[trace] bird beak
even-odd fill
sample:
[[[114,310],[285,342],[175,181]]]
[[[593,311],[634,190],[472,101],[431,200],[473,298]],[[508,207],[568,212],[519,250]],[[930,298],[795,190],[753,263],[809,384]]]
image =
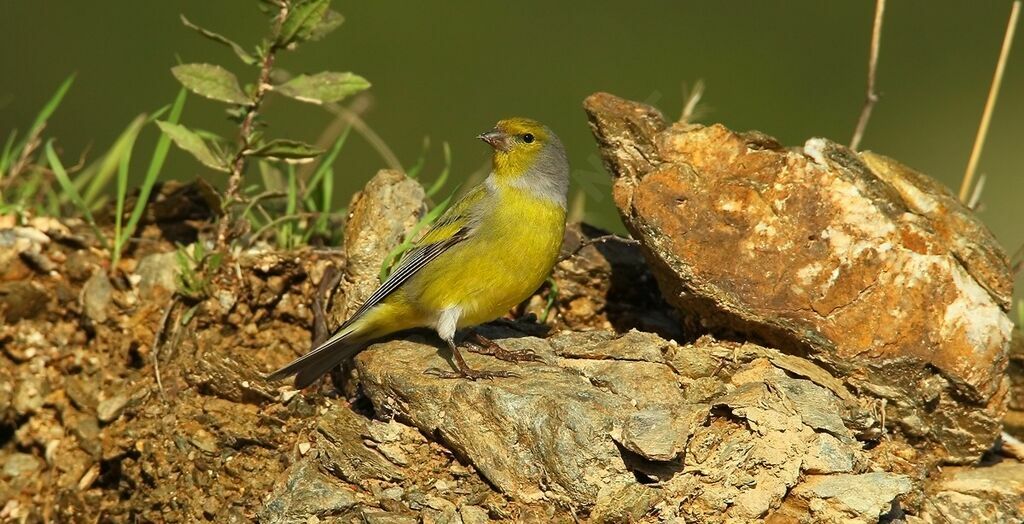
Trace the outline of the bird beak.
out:
[[[509,146],[508,136],[504,133],[496,129],[484,133],[477,136],[477,138],[486,142],[496,150],[506,152],[510,149]]]

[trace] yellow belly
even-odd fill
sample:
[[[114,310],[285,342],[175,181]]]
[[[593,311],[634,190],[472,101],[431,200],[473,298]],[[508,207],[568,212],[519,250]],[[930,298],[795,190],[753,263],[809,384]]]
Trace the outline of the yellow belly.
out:
[[[565,210],[552,202],[540,199],[513,188],[505,188],[504,204],[486,217],[473,237],[453,247],[421,270],[403,289],[403,300],[417,309],[424,323],[431,323],[440,311],[454,306],[462,309],[457,327],[473,326],[496,319],[536,291],[546,279],[557,260],[565,225]]]

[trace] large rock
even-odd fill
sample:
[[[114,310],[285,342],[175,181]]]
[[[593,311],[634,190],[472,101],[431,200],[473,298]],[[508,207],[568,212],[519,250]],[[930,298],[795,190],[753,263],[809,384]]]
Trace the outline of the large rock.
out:
[[[390,170],[381,170],[351,200],[344,235],[344,249],[346,256],[344,293],[334,301],[331,311],[332,327],[344,322],[378,287],[381,263],[413,228],[425,211],[424,201],[425,193],[421,185],[401,172]]]
[[[1014,461],[1004,461],[995,465],[969,468],[961,467],[946,468],[939,477],[928,485],[922,507],[918,515],[920,519],[907,522],[943,523],[956,522],[1016,523],[1024,522],[1024,464]]]
[[[456,452],[505,495],[522,502],[553,501],[588,514],[596,521],[638,521],[654,512],[664,520],[754,522],[773,514],[799,493],[802,501],[829,496],[814,486],[798,492],[805,479],[856,479],[876,466],[858,437],[877,425],[870,412],[823,369],[805,360],[760,346],[702,339],[684,347],[651,334],[633,331],[621,336],[602,331],[583,333],[564,332],[548,339],[522,336],[498,340],[509,349],[534,351],[544,362],[512,364],[472,353],[466,359],[477,368],[515,370],[520,377],[477,381],[441,379],[423,372],[429,368],[450,366],[435,345],[407,339],[374,345],[355,358],[364,389],[378,412],[407,421]],[[863,514],[878,514],[909,489],[908,477],[886,473],[871,494],[820,509],[829,515],[841,517],[851,504]],[[489,327],[488,336],[501,335],[501,329]]]
[[[1009,354],[1009,365],[1007,371],[1011,385],[1009,395],[1007,414],[1003,422],[1005,430],[1018,439],[1024,439],[1024,337],[1019,330],[1015,330]]]
[[[667,300],[708,327],[755,338],[794,354],[806,355],[843,378],[851,389],[884,399],[887,421],[953,463],[973,461],[995,441],[1006,402],[1006,353],[1012,324],[1008,316],[1012,282],[1006,256],[979,220],[936,182],[878,154],[854,152],[824,139],[811,139],[800,149],[785,149],[773,139],[758,133],[735,133],[722,126],[668,124],[654,108],[598,93],[584,103],[607,166],[615,178],[613,194],[626,226],[641,243]]]

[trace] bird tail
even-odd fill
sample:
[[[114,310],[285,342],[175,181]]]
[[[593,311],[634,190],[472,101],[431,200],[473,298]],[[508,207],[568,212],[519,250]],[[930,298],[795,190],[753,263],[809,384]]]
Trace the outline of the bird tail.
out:
[[[280,380],[295,374],[295,387],[299,389],[304,388],[321,376],[356,354],[365,346],[368,339],[360,328],[362,323],[357,322],[335,333],[332,337],[308,353],[298,358],[267,376],[266,380],[273,381]]]

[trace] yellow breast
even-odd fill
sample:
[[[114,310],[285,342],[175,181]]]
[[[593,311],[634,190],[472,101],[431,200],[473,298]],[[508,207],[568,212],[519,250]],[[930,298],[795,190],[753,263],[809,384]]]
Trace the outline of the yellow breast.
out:
[[[502,192],[497,205],[485,215],[472,237],[454,247],[430,264],[417,276],[419,292],[414,299],[423,312],[437,312],[450,307],[460,307],[462,311],[458,327],[477,325],[496,319],[536,291],[548,276],[557,259],[565,228],[565,210],[558,204],[532,195],[521,189],[506,186],[497,190]]]

